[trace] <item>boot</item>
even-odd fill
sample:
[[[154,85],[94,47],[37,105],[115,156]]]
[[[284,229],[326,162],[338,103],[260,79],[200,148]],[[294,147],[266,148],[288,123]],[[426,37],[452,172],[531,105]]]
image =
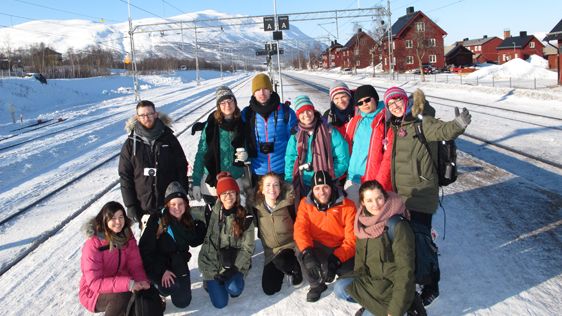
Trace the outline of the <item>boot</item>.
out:
[[[312,287],[310,288],[308,293],[307,294],[307,302],[315,302],[319,300],[321,296],[321,293],[325,291],[327,288],[327,286],[323,283],[321,283],[321,284],[315,287]]]
[[[423,303],[424,306],[428,306],[439,297],[439,289],[437,281],[433,284],[424,286],[421,293],[421,299]]]
[[[365,309],[366,308],[362,307],[353,315],[358,316],[362,316],[365,310]]]
[[[424,306],[423,305],[422,300],[419,294],[416,291],[415,295],[414,300],[411,305],[407,312],[407,316],[427,316],[427,313]]]
[[[295,287],[300,286],[298,285],[302,284],[303,278],[300,266],[297,266],[290,276],[291,280],[291,284]]]

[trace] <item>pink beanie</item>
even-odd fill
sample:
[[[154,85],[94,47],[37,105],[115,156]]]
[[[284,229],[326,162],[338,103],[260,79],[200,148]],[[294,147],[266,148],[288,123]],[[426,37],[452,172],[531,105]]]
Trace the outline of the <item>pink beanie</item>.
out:
[[[407,106],[408,102],[408,96],[406,92],[401,88],[395,86],[393,87],[388,88],[384,94],[383,98],[385,106],[388,106],[388,103],[390,100],[399,98],[403,100],[404,101],[404,105]]]

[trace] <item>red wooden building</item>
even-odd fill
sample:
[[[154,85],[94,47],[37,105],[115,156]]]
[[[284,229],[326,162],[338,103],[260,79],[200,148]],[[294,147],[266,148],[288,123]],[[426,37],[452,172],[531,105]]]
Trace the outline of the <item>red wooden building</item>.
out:
[[[498,56],[497,64],[502,64],[514,58],[520,58],[524,60],[528,59],[531,55],[535,54],[542,57],[544,45],[534,35],[527,35],[527,31],[521,31],[519,36],[513,37],[507,29],[504,33],[504,40],[496,49]]]
[[[462,45],[473,53],[473,63],[497,63],[498,61],[496,48],[501,44],[503,40],[495,36],[491,37],[484,35],[482,38],[469,40],[468,38],[463,39],[463,41],[458,41],[455,45]]]
[[[558,84],[562,86],[562,29],[562,18],[557,24],[547,35],[543,40],[548,42],[551,41],[557,41],[557,46],[558,52],[556,60],[556,65],[558,73]],[[549,65],[550,63],[550,57],[549,59]]]
[[[335,40],[336,41],[331,41],[330,47],[325,50],[322,54],[322,68],[327,69],[335,67],[341,67],[342,65],[342,58],[341,49],[343,46]],[[328,58],[330,61],[330,63],[328,63]]]
[[[408,7],[405,15],[399,18],[392,26],[393,65],[395,71],[404,71],[419,68],[421,58],[421,64],[429,64],[437,68],[443,68],[445,64],[444,51],[444,36],[448,34],[427,16],[421,11],[414,11],[414,7]],[[388,44],[385,37],[383,48],[383,69],[389,70]]]
[[[359,28],[356,33],[351,37],[341,50],[342,58],[342,67],[354,69],[355,68],[364,68],[372,64],[372,56],[371,52],[375,46],[375,41],[371,36],[364,32]]]

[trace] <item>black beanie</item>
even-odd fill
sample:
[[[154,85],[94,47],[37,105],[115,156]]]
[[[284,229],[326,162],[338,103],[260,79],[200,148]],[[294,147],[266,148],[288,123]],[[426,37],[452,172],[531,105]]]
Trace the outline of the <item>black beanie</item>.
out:
[[[169,202],[171,200],[175,198],[182,198],[186,201],[188,201],[187,195],[185,190],[181,184],[177,181],[172,181],[168,186],[165,193],[165,198],[164,202],[165,204]]]
[[[361,85],[363,86],[359,86],[355,91],[354,96],[355,103],[356,102],[366,97],[374,97],[377,103],[379,100],[379,96],[377,92],[373,86],[371,85]]]
[[[317,185],[327,185],[332,186],[333,182],[329,172],[320,170],[314,173],[312,180],[312,187],[316,186]]]

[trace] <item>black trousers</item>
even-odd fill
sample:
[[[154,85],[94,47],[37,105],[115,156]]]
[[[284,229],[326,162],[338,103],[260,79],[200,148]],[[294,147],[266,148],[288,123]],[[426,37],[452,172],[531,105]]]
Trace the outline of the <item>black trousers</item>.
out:
[[[292,249],[285,249],[275,256],[272,261],[265,265],[262,274],[262,289],[266,295],[272,295],[280,291],[282,286],[285,274],[291,275],[297,271],[300,267],[296,258],[295,253]]]
[[[428,228],[429,231],[431,231],[432,225],[432,218],[433,214],[429,214],[420,212],[413,210],[408,210],[410,211],[411,219],[412,222],[419,224]],[[438,290],[438,283],[440,279],[440,269],[438,269],[436,273],[434,273],[430,284],[428,285],[431,287]]]
[[[162,286],[158,285],[157,288],[162,296],[171,296],[172,303],[179,308],[183,308],[187,307],[190,303],[192,298],[191,288],[190,275],[186,274],[187,275],[176,277],[174,283],[170,287],[166,288]]]

